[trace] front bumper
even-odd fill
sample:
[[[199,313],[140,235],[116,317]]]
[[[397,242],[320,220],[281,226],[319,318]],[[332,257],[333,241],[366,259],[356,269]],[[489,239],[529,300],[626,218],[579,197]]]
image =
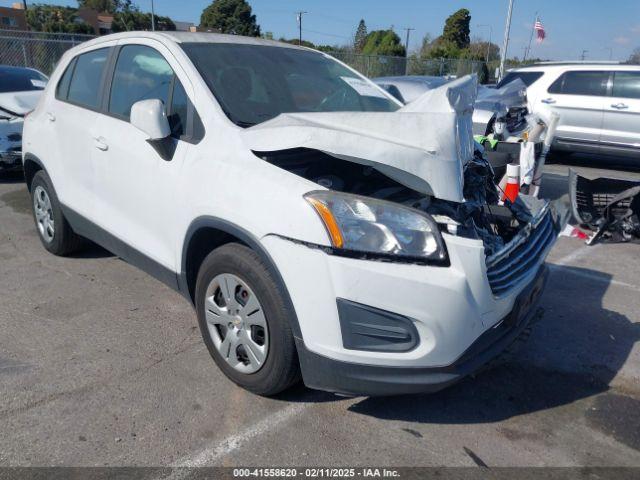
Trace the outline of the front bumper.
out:
[[[537,306],[548,275],[546,267],[541,266],[534,280],[521,293],[516,301],[514,310],[495,326],[485,332],[452,364],[441,367],[392,367],[376,365],[367,365],[337,361],[309,351],[301,340],[297,340],[297,347],[305,384],[311,388],[352,396],[376,396],[427,393],[435,392],[453,384],[480,370],[507,349],[540,314]]]

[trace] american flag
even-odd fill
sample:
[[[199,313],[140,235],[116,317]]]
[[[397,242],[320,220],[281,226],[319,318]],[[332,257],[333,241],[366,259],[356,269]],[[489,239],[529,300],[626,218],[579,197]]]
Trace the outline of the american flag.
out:
[[[534,30],[536,31],[537,37],[537,42],[540,43],[545,39],[546,35],[544,27],[539,18],[537,18],[534,24]]]

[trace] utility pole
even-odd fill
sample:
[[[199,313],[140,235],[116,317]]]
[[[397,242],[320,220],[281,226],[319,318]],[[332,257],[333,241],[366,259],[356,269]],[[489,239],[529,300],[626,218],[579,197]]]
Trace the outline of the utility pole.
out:
[[[609,61],[613,60],[612,59],[612,54],[613,48],[611,47],[604,47],[605,50],[609,50]]]
[[[514,0],[509,0],[509,5],[505,28],[502,52],[501,53],[501,57],[499,75],[501,80],[504,75],[504,66],[507,54],[510,31],[511,22],[513,7]]]
[[[586,59],[586,55],[588,52],[588,50],[584,49],[583,51],[582,49],[581,60],[582,61],[584,61]]]
[[[405,27],[404,30],[406,30],[405,54],[406,61],[405,64],[405,75],[408,75],[409,71],[409,44],[410,32],[416,28],[409,27]]]
[[[490,51],[492,39],[492,26],[487,24],[478,24],[477,27],[485,27],[489,28],[489,39],[487,47],[486,59],[486,63],[488,64],[490,55]]]
[[[299,45],[302,45],[302,25],[303,15],[309,13],[305,11],[298,11],[297,14],[297,18],[299,29]]]
[[[404,29],[406,32],[406,37],[405,48],[407,56],[408,58],[409,44],[410,32],[413,30],[415,30],[415,28],[409,27],[405,27]]]
[[[538,12],[536,12],[535,15],[534,22],[531,28],[531,32],[528,47],[525,51],[525,53],[523,59],[523,64],[526,60],[527,54],[530,53],[532,40],[535,28],[535,25],[538,20]]]
[[[151,15],[152,27],[152,31],[155,31],[155,15],[154,4],[154,0],[151,0]]]

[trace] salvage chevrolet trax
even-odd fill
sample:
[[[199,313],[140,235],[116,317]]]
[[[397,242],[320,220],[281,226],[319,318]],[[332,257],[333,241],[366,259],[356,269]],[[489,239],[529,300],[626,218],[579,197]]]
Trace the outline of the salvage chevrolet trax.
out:
[[[528,330],[545,280],[544,260],[563,221],[550,204],[525,197],[505,207],[499,205],[491,170],[472,142],[471,117],[476,89],[475,77],[459,79],[404,106],[358,73],[321,52],[270,41],[214,34],[129,32],[95,39],[71,50],[61,60],[36,110],[26,118],[23,161],[37,230],[45,249],[60,256],[72,253],[87,237],[180,291],[195,307],[205,344],[220,369],[234,382],[257,394],[273,395],[302,379],[309,387],[350,395],[383,395],[437,390],[480,368]]]

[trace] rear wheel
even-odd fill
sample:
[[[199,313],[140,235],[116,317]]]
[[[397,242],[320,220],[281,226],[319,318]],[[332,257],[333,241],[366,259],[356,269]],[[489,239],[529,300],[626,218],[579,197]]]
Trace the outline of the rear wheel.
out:
[[[300,378],[298,362],[294,340],[289,321],[290,314],[278,285],[263,261],[254,251],[243,245],[234,243],[224,245],[215,250],[206,257],[201,266],[196,285],[196,307],[201,333],[211,355],[224,374],[238,385],[260,395],[274,395],[292,386]]]
[[[65,256],[79,249],[82,244],[82,238],[73,231],[62,213],[58,199],[49,177],[44,171],[40,170],[34,176],[31,184],[32,210],[39,237],[45,249],[56,255]]]

